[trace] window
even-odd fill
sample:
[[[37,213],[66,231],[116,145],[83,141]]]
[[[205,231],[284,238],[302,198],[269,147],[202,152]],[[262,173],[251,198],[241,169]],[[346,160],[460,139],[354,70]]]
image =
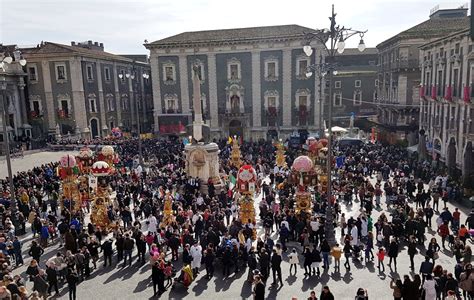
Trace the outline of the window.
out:
[[[301,58],[297,60],[296,76],[301,79],[305,79],[307,78],[306,76],[307,68],[309,64],[309,59],[305,58]]]
[[[228,81],[235,82],[237,82],[241,80],[241,64],[239,60],[237,58],[233,57],[227,61],[227,77]]]
[[[238,72],[238,66],[237,64],[234,64],[230,65],[230,78],[233,79],[239,79]]]
[[[111,80],[110,69],[109,67],[105,67],[104,70],[105,79],[106,81],[110,81]]]
[[[362,92],[360,91],[355,91],[354,93],[353,102],[354,106],[360,106],[362,103]]]
[[[355,80],[355,87],[360,88],[361,86],[361,80]]]
[[[30,112],[32,117],[37,117],[41,115],[42,114],[41,103],[41,102],[42,101],[34,99],[36,100],[32,100],[31,103]]]
[[[106,98],[106,100],[107,106],[109,111],[115,111],[115,105],[114,96],[111,94],[107,94],[105,98]]]
[[[340,93],[335,93],[334,96],[333,102],[333,106],[337,107],[341,107],[342,105],[342,94]]]
[[[459,94],[458,88],[459,90],[459,83],[458,85],[459,79],[459,69],[454,69],[453,72],[453,97],[458,97],[460,93]]]
[[[90,94],[88,97],[89,101],[89,109],[91,113],[97,113],[97,109],[96,96],[94,94]]]
[[[109,124],[110,127],[108,128],[112,129],[116,126],[114,126],[114,121],[110,121]]]
[[[379,80],[377,79],[375,79],[375,86],[378,87],[379,85]]]
[[[129,99],[127,94],[122,94],[121,99],[122,109],[123,111],[127,111],[129,108]]]
[[[178,98],[176,94],[167,94],[164,96],[165,108],[165,113],[176,113],[178,108]]]
[[[272,96],[270,97],[268,97],[268,106],[271,107],[276,107],[276,97]]]
[[[278,61],[276,58],[270,57],[265,60],[265,80],[270,81],[275,81],[277,80],[279,75],[278,72]]]
[[[64,64],[56,64],[56,77],[57,81],[65,81],[67,80],[66,71],[66,65]]]
[[[299,107],[306,107],[307,105],[307,100],[308,96],[304,95],[300,95],[298,98],[298,101]]]
[[[66,117],[68,117],[69,113],[69,101],[67,100],[61,100],[60,103],[60,110],[61,110],[63,115]]]
[[[38,77],[37,79],[37,70],[36,66],[29,66],[28,68],[28,72],[29,80],[32,81],[37,81]]]
[[[87,79],[88,81],[92,81],[94,79],[93,74],[93,70],[92,65],[87,65],[86,68],[87,75]]]
[[[163,80],[165,84],[174,84],[176,81],[176,72],[174,63],[170,61],[169,61],[163,64]]]
[[[377,90],[374,90],[373,95],[373,99],[374,103],[376,100],[377,102],[378,96]]]
[[[341,81],[335,81],[335,88],[341,88]]]

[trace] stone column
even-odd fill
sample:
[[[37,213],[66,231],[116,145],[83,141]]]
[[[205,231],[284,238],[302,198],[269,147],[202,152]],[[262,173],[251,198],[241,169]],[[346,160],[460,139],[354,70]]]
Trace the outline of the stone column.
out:
[[[216,54],[210,53],[208,56],[208,69],[209,91],[210,115],[210,119],[211,129],[219,129],[218,111],[218,102],[217,89],[216,58]]]
[[[261,107],[261,66],[260,51],[256,50],[257,51],[252,51],[252,104],[253,108],[252,111],[252,128],[258,129],[262,126],[261,117],[262,110]]]
[[[181,111],[185,114],[190,112],[190,101],[189,97],[188,76],[188,71],[187,58],[186,54],[181,54],[177,57],[179,57],[179,70],[181,97]]]
[[[283,84],[283,94],[281,99],[283,112],[282,117],[283,115],[283,128],[288,129],[291,125],[291,111],[293,98],[292,95],[292,62],[291,49],[284,49],[283,52],[282,66],[283,68],[282,76]]]
[[[121,127],[122,125],[123,127],[122,120],[122,114],[121,97],[119,89],[119,84],[118,80],[119,80],[118,76],[118,72],[116,63],[114,61],[113,65],[113,69],[112,73],[114,85],[115,99],[115,106],[117,117],[117,126]]]
[[[48,129],[49,133],[54,133],[56,129],[57,115],[55,106],[54,101],[54,97],[52,91],[52,82],[51,84],[52,77],[49,64],[50,62],[46,60],[42,62],[42,67],[43,75],[42,73],[44,87],[45,99],[45,107],[47,114],[48,125]]]
[[[82,71],[81,60],[78,58],[72,58],[68,61],[70,62],[71,84],[72,96],[71,102],[72,101],[73,112],[76,126],[80,128],[83,133],[84,129],[88,126],[87,114],[86,110],[84,89]],[[100,127],[99,130],[100,133]]]
[[[18,83],[19,97],[21,111],[22,127],[24,123],[25,124],[28,124],[28,115],[29,107],[27,107],[27,104],[25,100],[25,92],[24,90],[25,84],[23,80],[23,77],[20,77],[20,82]]]
[[[161,96],[160,81],[160,77],[158,56],[154,53],[152,51],[150,61],[151,69],[152,77],[151,75],[152,80],[153,98],[153,104],[154,108],[153,112],[154,122],[154,132],[157,133],[159,132],[159,121],[158,114],[162,114],[162,105]]]
[[[99,108],[101,123],[102,127],[101,125],[100,131],[102,131],[102,135],[106,137],[106,132],[109,128],[108,127],[106,116],[107,106],[105,105],[104,96],[104,95],[101,72],[101,65],[99,61],[96,61],[96,73],[98,85],[98,94]]]

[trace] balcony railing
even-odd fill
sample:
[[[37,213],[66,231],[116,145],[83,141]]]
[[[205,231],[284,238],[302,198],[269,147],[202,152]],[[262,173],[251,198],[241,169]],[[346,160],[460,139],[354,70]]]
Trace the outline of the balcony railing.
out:
[[[403,69],[408,69],[419,68],[419,60],[417,59],[403,59],[391,63],[391,68],[392,70]]]

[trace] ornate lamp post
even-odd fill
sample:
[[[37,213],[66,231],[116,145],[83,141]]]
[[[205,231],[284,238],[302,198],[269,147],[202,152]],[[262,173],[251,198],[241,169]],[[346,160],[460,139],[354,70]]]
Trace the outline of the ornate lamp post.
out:
[[[333,212],[332,189],[331,177],[332,165],[332,100],[333,96],[332,87],[332,83],[333,75],[337,75],[335,59],[336,55],[344,52],[345,44],[346,40],[355,35],[360,35],[360,42],[358,46],[359,51],[364,51],[366,46],[363,40],[363,36],[367,31],[354,30],[343,26],[337,25],[335,20],[336,14],[334,11],[334,5],[332,5],[332,14],[330,18],[330,29],[324,29],[306,34],[307,45],[303,46],[303,50],[307,56],[311,56],[313,52],[313,48],[309,45],[311,41],[316,40],[323,44],[327,54],[325,62],[309,66],[306,74],[307,78],[313,75],[312,69],[316,71],[322,76],[329,75],[329,83],[328,118],[328,140],[327,171],[329,180],[327,182],[327,197],[328,203],[326,213],[325,232],[326,238],[330,244],[336,244],[333,220]]]
[[[136,77],[136,72],[135,63],[134,61],[133,66],[131,72],[127,71],[127,73],[123,74],[118,74],[119,78],[122,79],[124,75],[127,79],[131,79],[133,81],[134,103],[135,110],[136,114],[137,126],[138,143],[139,157],[139,162],[142,167],[143,165],[142,144],[141,139],[141,135],[140,116],[138,106],[138,102],[136,97],[136,93],[138,93],[138,78],[134,81]],[[142,75],[144,79],[148,79],[150,75],[146,73],[143,73]]]

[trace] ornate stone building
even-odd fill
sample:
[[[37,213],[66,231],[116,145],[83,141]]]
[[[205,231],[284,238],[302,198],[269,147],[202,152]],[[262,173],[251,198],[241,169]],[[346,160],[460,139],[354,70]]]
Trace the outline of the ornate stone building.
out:
[[[426,43],[462,29],[469,25],[469,17],[467,17],[467,8],[447,9],[432,11],[428,20],[402,32],[376,46],[379,51],[378,98],[379,107],[377,123],[379,128],[379,137],[389,142],[406,139],[410,145],[416,144],[417,135],[420,97],[419,88],[421,81],[419,54],[419,47]]]
[[[12,58],[12,63],[2,63],[0,67],[0,143],[2,146],[5,139],[2,128],[4,120],[3,105],[1,96],[3,87],[5,90],[5,106],[7,110],[7,129],[10,142],[17,141],[22,139],[31,137],[31,126],[29,123],[27,113],[27,103],[25,97],[25,76],[26,74],[19,62],[20,58],[20,52],[15,45],[4,45],[0,44],[0,61],[2,61],[7,55]],[[3,154],[3,146],[0,150]]]
[[[29,119],[33,128],[33,137],[37,138],[55,135],[64,135],[87,138],[106,136],[113,127],[119,127],[126,132],[135,132],[138,118],[140,122],[142,132],[150,132],[152,127],[152,116],[153,104],[151,92],[151,78],[145,79],[143,74],[151,75],[150,67],[145,56],[141,58],[135,57],[129,58],[105,52],[102,43],[89,41],[84,43],[78,43],[72,42],[70,46],[56,43],[44,42],[34,48],[22,49],[27,61],[28,94],[27,98]],[[132,74],[135,69],[135,76],[126,77],[126,74]]]
[[[474,185],[474,156],[473,152],[474,132],[474,106],[472,102],[474,95],[473,85],[474,81],[474,61],[473,42],[470,37],[469,23],[466,23],[465,29],[432,41],[421,46],[420,57],[422,64],[420,95],[420,112],[419,116],[420,128],[426,132],[428,148],[434,159],[438,159],[446,165],[451,174],[455,174],[456,170],[461,171],[465,181],[472,189]]]
[[[255,139],[280,136],[284,137],[295,130],[314,131],[319,129],[320,107],[316,104],[319,100],[319,81],[317,77],[306,77],[307,67],[315,63],[315,59],[321,54],[321,45],[311,44],[315,50],[310,58],[305,56],[302,47],[305,43],[303,34],[314,30],[296,25],[262,27],[190,32],[189,31],[144,45],[150,52],[150,62],[153,76],[154,117],[155,131],[164,134],[176,134],[184,131],[184,126],[192,121],[192,74],[191,69],[194,64],[199,64],[204,116],[211,129],[211,137],[216,138],[237,135],[247,139]]]

